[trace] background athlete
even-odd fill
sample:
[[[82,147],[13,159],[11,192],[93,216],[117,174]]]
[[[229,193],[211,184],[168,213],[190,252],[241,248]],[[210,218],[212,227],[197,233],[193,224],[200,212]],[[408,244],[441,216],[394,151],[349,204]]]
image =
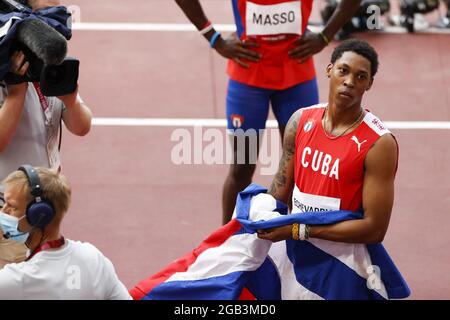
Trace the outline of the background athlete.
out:
[[[265,127],[270,105],[278,122],[281,136],[283,136],[286,124],[293,113],[300,108],[313,105],[318,103],[318,92],[312,56],[320,51],[326,46],[336,33],[353,15],[359,7],[360,0],[343,0],[321,33],[310,32],[307,28],[308,21],[312,8],[313,0],[232,0],[237,32],[224,40],[206,17],[198,0],[175,0],[189,19],[205,37],[219,54],[229,59],[228,70],[229,79],[226,102],[227,121],[233,141],[234,159],[223,187],[223,223],[229,222],[233,212],[237,193],[251,183],[256,166],[256,155],[249,155],[249,150],[260,149],[248,147],[249,141],[259,141],[259,137],[247,140],[246,150],[238,150],[234,129],[242,129],[249,135],[260,132]],[[239,164],[237,158],[246,159]],[[247,131],[252,128],[256,131]],[[247,157],[242,156],[243,151]]]

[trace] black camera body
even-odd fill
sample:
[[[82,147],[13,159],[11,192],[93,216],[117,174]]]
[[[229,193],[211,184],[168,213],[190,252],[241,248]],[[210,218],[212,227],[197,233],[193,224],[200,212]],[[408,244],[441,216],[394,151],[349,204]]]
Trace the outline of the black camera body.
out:
[[[401,19],[400,24],[407,28],[408,32],[414,32],[414,14],[425,14],[435,10],[439,8],[439,0],[401,0],[400,5],[401,15]]]
[[[367,20],[371,17],[371,13],[368,13],[368,9],[370,6],[374,6],[378,7],[380,11],[380,16],[390,11],[390,4],[389,0],[362,0],[360,6],[357,11],[354,15],[352,19],[344,25],[337,35],[338,40],[342,40],[350,36],[351,32],[359,32],[368,30],[367,25]],[[326,4],[324,8],[320,12],[322,20],[325,25],[331,17],[334,12],[337,8],[340,0],[326,0]]]
[[[80,62],[75,58],[69,57],[65,57],[61,64],[45,64],[43,60],[39,58],[26,46],[22,43],[17,43],[17,45],[12,46],[11,54],[16,51],[22,51],[25,56],[25,60],[29,62],[29,67],[26,74],[23,77],[10,72],[6,76],[4,80],[9,84],[16,84],[24,82],[39,82],[42,93],[46,96],[61,96],[69,94],[76,90],[79,76],[79,68]]]
[[[53,28],[37,17],[32,18],[30,17],[20,22],[9,50],[9,58],[17,51],[22,51],[30,65],[26,74],[22,77],[9,71],[3,79],[6,83],[13,84],[25,82],[39,82],[42,92],[46,96],[61,96],[69,94],[76,91],[79,73],[79,66],[80,62],[75,58],[67,57],[67,42],[66,38]],[[29,8],[13,0],[0,0],[0,10],[3,13],[18,12],[31,12]]]
[[[41,73],[40,82],[41,90],[44,95],[49,96],[61,96],[66,95],[72,93],[77,89],[77,85],[79,74],[79,67],[80,63],[77,59],[70,57],[66,57],[61,65],[48,66],[44,66]]]

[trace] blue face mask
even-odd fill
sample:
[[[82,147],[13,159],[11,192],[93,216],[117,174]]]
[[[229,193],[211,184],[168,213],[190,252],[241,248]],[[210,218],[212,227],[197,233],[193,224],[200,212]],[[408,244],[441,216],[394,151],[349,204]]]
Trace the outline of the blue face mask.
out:
[[[4,237],[18,242],[21,243],[25,243],[29,235],[28,231],[25,233],[18,230],[19,221],[26,216],[21,217],[20,219],[0,211],[0,226],[3,231]]]

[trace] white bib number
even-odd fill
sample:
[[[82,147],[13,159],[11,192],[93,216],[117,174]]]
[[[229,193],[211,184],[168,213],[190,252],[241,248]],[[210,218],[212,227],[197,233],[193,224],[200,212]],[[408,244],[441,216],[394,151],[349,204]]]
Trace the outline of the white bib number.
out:
[[[292,200],[292,213],[309,212],[332,211],[340,209],[340,205],[341,199],[337,198],[315,195],[304,193],[299,190],[297,186],[295,186],[293,191]]]
[[[300,1],[287,2],[273,5],[261,5],[246,1],[246,31],[247,35],[266,35],[289,34],[296,34],[301,35],[302,18],[301,11],[301,5]]]

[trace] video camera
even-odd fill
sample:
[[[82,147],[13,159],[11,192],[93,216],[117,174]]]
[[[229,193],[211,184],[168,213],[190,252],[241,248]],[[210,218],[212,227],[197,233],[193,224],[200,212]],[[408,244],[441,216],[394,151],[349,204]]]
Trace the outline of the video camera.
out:
[[[359,32],[368,30],[368,26],[367,21],[371,17],[371,13],[368,13],[368,8],[374,5],[378,7],[380,15],[384,14],[390,10],[390,4],[389,0],[362,0],[360,6],[357,11],[349,22],[345,24],[339,32],[337,36],[338,40],[342,40],[350,36],[351,32]],[[320,12],[322,19],[323,23],[326,24],[333,14],[337,8],[339,4],[340,0],[326,0],[326,4]]]
[[[31,18],[20,21],[9,51],[9,58],[15,51],[22,51],[30,65],[25,76],[21,76],[8,72],[3,80],[7,83],[14,84],[25,82],[39,82],[42,92],[46,96],[60,96],[72,93],[76,90],[79,73],[79,60],[70,57],[66,57],[67,51],[67,39],[51,26],[38,18]],[[31,9],[16,1],[12,0],[0,0],[0,14],[19,13],[30,13]],[[27,1],[21,1],[23,4]]]
[[[401,0],[400,4],[401,16],[401,22],[400,20],[401,25],[407,28],[408,32],[414,32],[414,14],[425,14],[435,10],[439,8],[439,0]]]

